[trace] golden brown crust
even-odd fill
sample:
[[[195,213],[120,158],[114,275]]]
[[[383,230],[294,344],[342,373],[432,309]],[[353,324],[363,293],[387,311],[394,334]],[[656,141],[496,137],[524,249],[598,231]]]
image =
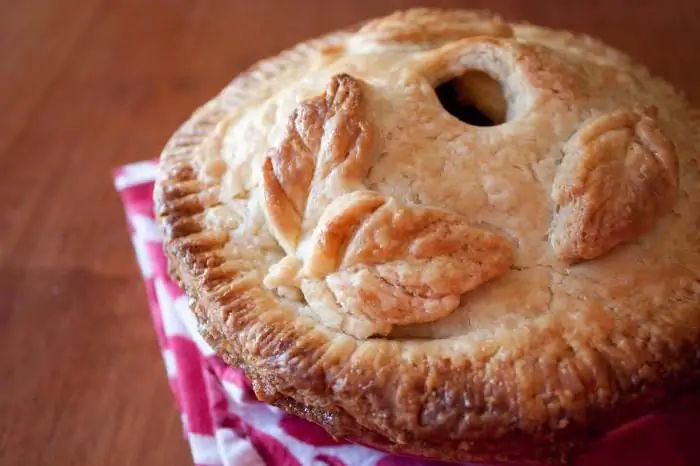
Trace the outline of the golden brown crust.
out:
[[[443,11],[425,8],[416,8],[403,11],[398,11],[388,16],[369,21],[358,30],[357,36],[364,40],[370,40],[384,44],[394,43],[411,45],[420,44],[434,44],[457,40],[467,37],[480,36],[511,37],[512,33],[510,25],[491,13],[460,10],[455,10],[448,14]]]
[[[263,168],[263,207],[270,227],[278,241],[288,254],[292,254],[296,247],[309,197],[314,186],[319,184],[323,185],[333,172],[339,172],[337,177],[348,183],[359,180],[369,167],[372,138],[371,126],[365,121],[362,92],[358,81],[347,75],[339,75],[332,78],[324,94],[301,104],[290,116],[285,137],[281,144],[265,158]],[[319,202],[319,197],[332,195],[323,191],[322,187],[315,195],[315,210],[322,210],[325,202]]]
[[[221,95],[201,109],[174,136],[164,151],[155,200],[172,272],[191,299],[204,336],[229,363],[245,367],[259,397],[323,425],[331,432],[390,450],[453,460],[562,461],[573,451],[623,421],[661,405],[674,394],[697,386],[700,374],[700,186],[698,118],[670,86],[654,78],[623,55],[591,39],[531,26],[513,25],[518,43],[472,40],[438,50],[413,67],[437,72],[426,79],[404,74],[392,75],[393,88],[374,76],[353,76],[373,84],[364,89],[366,119],[379,132],[372,150],[374,160],[364,185],[383,196],[337,218],[349,239],[359,218],[372,218],[395,193],[418,204],[448,206],[448,214],[490,225],[514,238],[517,250],[510,272],[465,294],[459,309],[437,322],[399,328],[384,338],[358,339],[334,328],[369,329],[367,321],[338,310],[325,289],[317,289],[318,299],[329,299],[319,312],[302,307],[292,294],[273,294],[262,284],[267,274],[272,285],[302,283],[303,261],[286,260],[281,244],[266,226],[257,196],[265,170],[278,181],[285,178],[263,151],[256,160],[242,145],[226,146],[224,136],[239,130],[256,149],[266,144],[240,120],[245,112],[261,117],[272,150],[282,144],[288,115],[304,100],[321,94],[319,86],[288,98],[274,92],[302,78],[317,62],[317,50],[331,44],[335,54],[321,59],[322,67],[337,66],[318,82],[343,72],[343,45],[358,37],[344,32],[306,44],[260,65],[235,80]],[[575,257],[602,254],[570,268],[551,258],[548,233],[555,207],[548,204],[557,176],[562,189],[554,197],[569,203],[587,160],[612,157],[607,171],[630,178],[619,162],[623,157],[646,168],[639,193],[652,219],[606,233],[592,243],[574,243]],[[485,128],[486,142],[477,139],[452,117],[435,111],[436,103],[421,93],[445,73],[444,57],[463,60],[507,77],[508,122],[502,127]],[[630,145],[603,139],[604,153],[570,151],[568,163],[559,166],[566,141],[594,141],[586,135],[599,118],[652,105],[658,107],[658,115],[623,116],[622,133],[632,137]],[[344,252],[317,263],[324,273],[343,267]],[[378,68],[390,75],[394,70],[368,56],[352,72]],[[259,114],[249,111],[274,94],[275,108]],[[430,12],[433,24],[456,16],[449,12]],[[346,239],[334,237],[327,247],[343,250]],[[632,155],[609,152],[609,147],[634,147]],[[455,292],[448,283],[426,281],[417,287],[423,294],[425,282]],[[442,154],[455,145],[463,149],[447,161]],[[299,238],[313,231],[302,224]],[[437,121],[441,134],[427,131]],[[270,114],[282,114],[282,121],[270,121]],[[480,63],[481,50],[493,58]],[[249,158],[261,173],[249,171]],[[639,205],[630,197],[620,205]],[[556,174],[571,163],[573,171]],[[538,138],[526,137],[537,127]],[[307,248],[303,237],[296,248]],[[279,272],[268,275],[275,263]]]
[[[430,322],[446,316],[459,306],[461,295],[506,272],[513,261],[512,247],[505,238],[469,224],[466,218],[440,209],[403,204],[392,198],[366,190],[363,181],[372,162],[373,123],[367,114],[362,82],[346,74],[332,76],[323,94],[302,102],[290,115],[282,142],[265,157],[262,168],[262,205],[268,227],[286,254],[281,263],[271,267],[263,283],[280,293],[302,299],[321,316],[329,306],[334,314],[348,315],[352,320],[341,324],[324,323],[360,338],[389,333],[393,326]],[[309,228],[311,232],[306,248],[299,248],[299,240]],[[295,274],[291,264],[297,264],[300,269]]]
[[[384,329],[389,329],[388,325],[403,325],[437,320],[453,311],[459,304],[461,295],[506,272],[513,261],[512,245],[501,236],[472,225],[458,215],[438,209],[407,205],[369,191],[357,191],[341,197],[328,206],[311,237],[311,251],[301,275],[307,279],[325,279],[326,285],[340,306],[351,314],[358,314]]]
[[[659,127],[655,117],[656,109],[650,108],[642,111],[622,110],[599,117],[581,128],[564,148],[564,156],[552,186],[552,198],[558,210],[553,223],[551,238],[555,253],[561,258],[571,262],[598,257],[622,242],[634,240],[650,230],[658,219],[673,207],[677,189],[677,160],[674,146]]]

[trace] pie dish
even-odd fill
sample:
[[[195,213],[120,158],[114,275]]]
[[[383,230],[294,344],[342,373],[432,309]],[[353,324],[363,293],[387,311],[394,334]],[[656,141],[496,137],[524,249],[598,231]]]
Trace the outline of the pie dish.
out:
[[[564,462],[605,432],[698,386],[700,370],[700,118],[679,93],[620,52],[586,36],[524,24],[510,24],[490,13],[420,9],[399,12],[306,42],[250,68],[199,110],[176,132],[163,151],[155,197],[171,273],[185,289],[203,335],[228,363],[245,368],[259,398],[323,426],[332,434],[391,451],[453,461]]]

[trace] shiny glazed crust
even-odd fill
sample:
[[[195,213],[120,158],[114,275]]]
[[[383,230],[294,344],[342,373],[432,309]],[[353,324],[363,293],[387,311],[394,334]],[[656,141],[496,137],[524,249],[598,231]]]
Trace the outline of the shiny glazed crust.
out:
[[[262,62],[240,76],[179,129],[164,149],[155,197],[172,276],[184,287],[205,337],[228,363],[245,368],[259,398],[323,425],[330,432],[387,450],[455,461],[563,461],[608,430],[654,408],[700,382],[700,193],[698,116],[673,89],[618,52],[588,37],[527,25],[510,25],[486,13],[419,9],[396,14],[314,40]],[[470,129],[440,109],[431,87],[476,68],[501,81],[507,102],[481,102],[484,113],[503,116],[504,125]],[[405,149],[421,154],[452,154],[439,175]],[[469,190],[469,157],[479,161],[478,189]],[[464,81],[465,86],[480,90],[479,80]],[[489,94],[485,87],[471,99]]]

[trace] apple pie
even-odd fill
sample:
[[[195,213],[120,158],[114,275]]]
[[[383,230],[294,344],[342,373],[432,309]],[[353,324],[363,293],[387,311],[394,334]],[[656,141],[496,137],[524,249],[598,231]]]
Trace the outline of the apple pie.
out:
[[[699,386],[700,372],[700,116],[676,90],[622,53],[587,36],[505,21],[490,13],[417,9],[391,14],[299,45],[251,67],[195,113],[172,137],[162,155],[155,197],[171,273],[185,290],[204,337],[228,363],[244,368],[260,399],[319,424],[333,434],[390,451],[452,461],[526,461],[565,462],[607,431]]]

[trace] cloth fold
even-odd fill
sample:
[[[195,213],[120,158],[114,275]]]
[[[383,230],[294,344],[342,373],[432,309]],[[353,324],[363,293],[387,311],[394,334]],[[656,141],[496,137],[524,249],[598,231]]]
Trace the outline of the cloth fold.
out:
[[[336,441],[320,427],[257,400],[246,377],[241,370],[227,366],[197,332],[197,323],[180,288],[169,278],[160,236],[154,220],[152,196],[157,162],[145,161],[121,167],[114,172],[114,184],[122,200],[135,253],[145,285],[154,326],[170,385],[181,414],[184,432],[190,446],[194,463],[198,466],[326,465],[331,466],[437,466],[446,463],[395,456],[344,441]],[[686,398],[664,412],[652,414],[612,432],[595,444],[589,453],[575,462],[576,466],[650,465],[683,466],[700,465],[700,449],[693,444],[700,438],[700,395]]]

